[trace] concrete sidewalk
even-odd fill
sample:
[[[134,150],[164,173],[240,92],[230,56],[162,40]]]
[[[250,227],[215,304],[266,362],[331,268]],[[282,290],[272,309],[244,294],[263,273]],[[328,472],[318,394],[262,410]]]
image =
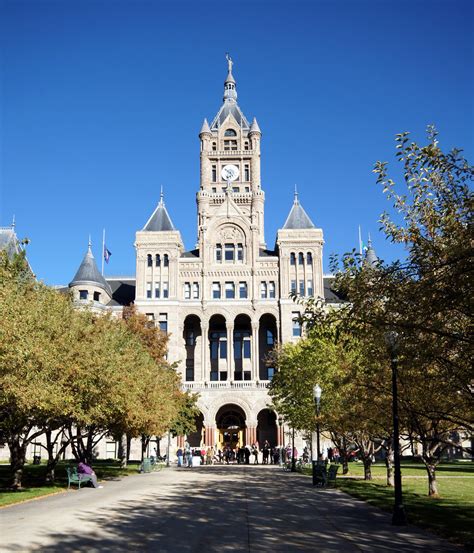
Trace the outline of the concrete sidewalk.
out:
[[[310,479],[297,474],[286,473],[273,466],[216,466],[193,469],[171,469],[160,472],[127,477],[119,481],[106,482],[103,489],[87,488],[0,510],[1,552],[137,552],[187,553],[236,552],[286,552],[417,552],[422,551],[440,553],[463,551],[415,527],[395,528],[390,523],[390,516],[337,490],[313,489]]]

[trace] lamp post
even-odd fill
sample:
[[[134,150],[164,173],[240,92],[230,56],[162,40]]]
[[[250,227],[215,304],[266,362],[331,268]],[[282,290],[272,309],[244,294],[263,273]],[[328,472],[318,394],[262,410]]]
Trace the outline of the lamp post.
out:
[[[317,441],[316,448],[316,463],[313,458],[312,468],[313,486],[317,485],[317,479],[316,468],[320,461],[321,454],[320,447],[320,426],[319,422],[320,408],[320,403],[322,392],[322,390],[318,383],[313,387],[313,395],[315,403],[316,415],[316,437]]]
[[[407,523],[402,494],[402,484],[400,464],[399,422],[398,411],[398,391],[397,387],[398,357],[398,334],[394,331],[388,331],[385,336],[386,345],[390,354],[392,379],[392,402],[393,424],[394,471],[394,493],[395,497],[392,521],[392,525],[406,525]]]
[[[296,466],[295,447],[295,430],[293,426],[292,429],[292,442],[291,461],[291,472],[296,472]]]
[[[284,437],[284,433],[282,431],[283,420],[282,416],[278,416],[279,432],[279,440],[280,450],[279,461],[279,465],[282,466],[283,462],[283,454],[282,456],[283,450],[283,445],[281,442],[282,438],[282,434]]]

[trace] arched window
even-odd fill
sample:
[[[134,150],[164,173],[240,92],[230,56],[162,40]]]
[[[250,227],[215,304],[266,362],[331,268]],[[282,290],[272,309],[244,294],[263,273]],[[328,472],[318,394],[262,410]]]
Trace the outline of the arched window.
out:
[[[153,265],[153,259],[151,254],[147,254],[147,265],[148,267],[152,267]]]
[[[303,265],[304,263],[304,255],[301,251],[298,255],[298,263],[299,265]]]
[[[312,263],[312,254],[311,252],[307,252],[307,260],[306,260],[308,265],[311,265]]]
[[[225,131],[224,136],[230,136],[234,137],[238,135],[237,134],[235,130],[230,128]]]
[[[168,267],[169,263],[169,259],[168,254],[164,254],[163,259],[163,265],[164,267]]]
[[[156,254],[155,259],[155,264],[158,268],[161,264],[160,254]]]
[[[290,257],[290,263],[291,265],[295,265],[296,263],[296,256],[294,252],[291,252]]]

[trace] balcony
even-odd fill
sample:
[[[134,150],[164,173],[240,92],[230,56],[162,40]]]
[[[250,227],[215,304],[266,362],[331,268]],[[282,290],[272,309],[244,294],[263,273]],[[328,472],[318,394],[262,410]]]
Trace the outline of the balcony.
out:
[[[270,381],[206,381],[204,382],[184,382],[182,385],[183,390],[193,392],[216,390],[222,391],[223,390],[264,390],[268,388]]]

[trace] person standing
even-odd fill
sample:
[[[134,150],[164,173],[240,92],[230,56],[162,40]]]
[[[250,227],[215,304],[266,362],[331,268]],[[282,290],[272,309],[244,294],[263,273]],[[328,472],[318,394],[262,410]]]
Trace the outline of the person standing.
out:
[[[252,453],[254,456],[254,464],[259,464],[258,459],[258,449],[255,443],[254,445],[253,443],[252,448]]]

